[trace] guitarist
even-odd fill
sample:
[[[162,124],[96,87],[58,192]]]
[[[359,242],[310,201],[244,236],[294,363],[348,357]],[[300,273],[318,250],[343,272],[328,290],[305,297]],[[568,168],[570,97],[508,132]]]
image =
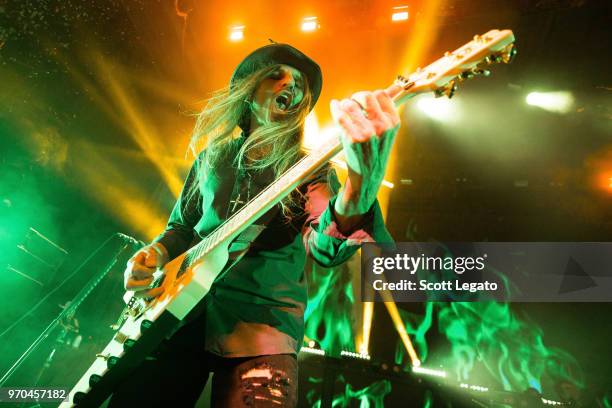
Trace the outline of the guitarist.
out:
[[[399,128],[399,118],[391,98],[383,91],[355,93],[352,98],[331,102],[331,115],[342,130],[342,143],[348,166],[348,176],[344,185],[337,192],[338,181],[328,167],[308,180],[264,217],[266,228],[252,243],[246,254],[210,291],[200,315],[182,327],[132,373],[113,394],[109,407],[122,407],[130,405],[194,407],[210,374],[214,371],[212,405],[223,407],[294,407],[297,403],[297,353],[303,340],[304,328],[303,316],[307,298],[304,268],[306,254],[327,268],[348,260],[363,241],[390,241],[376,197],[382,181],[393,140]],[[227,88],[214,95],[198,117],[191,146],[195,149],[207,138],[206,149],[196,159],[164,232],[130,259],[125,275],[125,287],[141,296],[158,296],[161,289],[150,289],[154,270],[187,250],[198,238],[211,232],[245,203],[302,157],[301,142],[306,116],[314,106],[321,92],[322,76],[319,66],[302,52],[288,45],[274,43],[255,50],[238,65]]]

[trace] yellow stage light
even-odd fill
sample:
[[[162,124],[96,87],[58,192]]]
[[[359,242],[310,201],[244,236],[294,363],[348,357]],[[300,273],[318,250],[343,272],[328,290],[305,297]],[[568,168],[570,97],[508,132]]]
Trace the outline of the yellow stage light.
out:
[[[408,7],[406,6],[399,6],[397,7],[393,7],[393,11],[392,13],[391,20],[394,22],[404,21],[408,20],[409,16]]]
[[[410,358],[413,367],[417,367],[421,365],[420,360],[417,355],[413,345],[406,330],[405,325],[400,315],[395,302],[391,301],[385,301],[384,303],[387,309],[397,331],[401,339]],[[383,298],[385,297],[383,293]]]
[[[363,302],[363,322],[362,335],[363,337],[361,343],[358,348],[358,351],[363,354],[368,354],[369,348],[369,343],[372,324],[374,307],[374,302]]]
[[[301,29],[302,31],[307,32],[311,32],[317,30],[319,27],[318,18],[314,16],[310,17],[307,17],[302,20]]]
[[[242,41],[244,38],[244,30],[245,26],[243,25],[239,25],[241,26],[234,26],[230,27],[230,31],[229,38],[230,41],[235,42]]]

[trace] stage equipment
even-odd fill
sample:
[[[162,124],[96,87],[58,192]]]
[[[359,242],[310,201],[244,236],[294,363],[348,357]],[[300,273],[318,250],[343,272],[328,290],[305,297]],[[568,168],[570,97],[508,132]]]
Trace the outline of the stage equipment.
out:
[[[75,405],[97,407],[107,399],[119,382],[123,381],[136,366],[153,351],[164,338],[176,328],[180,321],[197,312],[197,307],[208,293],[216,279],[222,279],[228,269],[226,265],[229,257],[228,247],[237,243],[246,248],[263,229],[253,224],[311,175],[342,150],[340,139],[331,139],[328,143],[313,151],[302,159],[210,234],[197,244],[165,265],[163,269],[155,272],[152,287],[160,289],[161,294],[155,299],[141,299],[128,292],[124,298],[127,306],[120,329],[102,352],[96,355],[93,363],[70,392],[69,400],[63,403],[62,408]],[[406,77],[400,76],[385,90],[398,106],[417,94],[431,92],[452,97],[458,82],[487,72],[484,67],[497,62],[510,62],[515,53],[513,33],[509,30],[491,30],[452,52],[447,52],[444,56],[427,67]]]
[[[6,264],[6,272],[18,275],[24,279],[22,283],[27,283],[36,285],[41,288],[49,284],[52,280],[68,254],[67,251],[37,230],[31,226],[26,233],[23,241],[16,246],[18,251],[13,263]]]
[[[92,277],[73,299],[65,303],[61,312],[40,334],[36,339],[23,353],[0,379],[0,387],[5,385],[26,360],[57,327],[61,327],[52,351],[48,355],[43,366],[43,370],[39,373],[37,378],[41,377],[44,371],[51,366],[57,349],[57,345],[69,342],[72,347],[78,347],[82,339],[78,330],[78,324],[75,319],[75,315],[79,307],[115,264],[122,253],[130,246],[141,247],[141,242],[120,232],[112,235],[63,281],[42,299],[26,314],[1,334],[0,338],[32,313],[42,303],[66,284],[72,278],[83,271],[84,267],[110,242],[117,239],[121,241],[122,245],[105,267],[96,275]]]
[[[508,408],[542,408],[551,406],[568,407],[576,405],[545,398],[535,390],[531,389],[524,392],[514,392],[495,390],[490,387],[460,383],[450,378],[445,370],[423,367],[399,366],[395,364],[363,358],[357,353],[344,352],[339,356],[329,356],[319,349],[303,348],[298,356],[300,374],[298,388],[300,392],[298,398],[298,407],[317,406],[321,408],[330,408],[334,406],[356,407],[361,406],[415,407],[432,406],[442,406],[451,408]]]

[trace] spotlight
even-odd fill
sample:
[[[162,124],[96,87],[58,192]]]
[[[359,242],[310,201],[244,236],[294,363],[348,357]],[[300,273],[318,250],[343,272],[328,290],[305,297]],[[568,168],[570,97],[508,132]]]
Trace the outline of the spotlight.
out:
[[[230,31],[229,38],[230,41],[235,42],[242,41],[244,38],[244,30],[245,26],[243,25],[239,25],[241,26],[234,26],[230,27]]]
[[[358,353],[345,350],[342,350],[340,354],[341,356],[365,360],[370,360],[371,358],[369,354],[365,353]]]
[[[545,399],[546,398],[541,398],[542,403],[546,405],[559,406],[566,405],[561,402],[553,400]]]
[[[301,29],[302,31],[307,32],[311,32],[316,30],[320,27],[318,22],[318,18],[314,16],[312,17],[307,17],[302,20]]]
[[[441,370],[432,369],[424,367],[417,366],[413,366],[411,370],[415,373],[422,374],[439,377],[443,378],[447,378],[447,374],[445,371]]]
[[[300,350],[301,353],[313,354],[323,356],[325,355],[325,351],[321,349],[319,349],[308,347],[302,347]]]
[[[393,11],[392,13],[391,20],[394,22],[404,21],[408,20],[409,16],[408,10],[408,6],[399,6],[397,7],[393,7]]]
[[[571,92],[563,91],[559,91],[555,92],[532,92],[527,95],[526,102],[529,105],[536,106],[551,112],[560,113],[568,113],[572,109],[574,102],[574,98]]]
[[[456,119],[458,115],[457,109],[457,100],[451,101],[447,98],[437,98],[428,95],[420,98],[417,102],[417,106],[424,114],[432,119],[439,121],[452,121]]]

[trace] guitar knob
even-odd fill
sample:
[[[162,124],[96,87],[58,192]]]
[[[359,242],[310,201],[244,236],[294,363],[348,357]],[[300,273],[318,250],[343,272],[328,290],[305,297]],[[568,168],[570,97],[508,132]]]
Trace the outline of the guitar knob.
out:
[[[117,365],[119,361],[119,358],[115,356],[112,356],[107,359],[107,368],[110,369]]]
[[[83,401],[86,396],[87,395],[83,392],[79,392],[81,391],[77,392],[73,395],[72,401],[74,405],[78,405],[79,403]]]
[[[153,322],[149,320],[144,320],[141,322],[140,329],[141,333],[145,331],[150,328],[153,324]]]
[[[98,383],[102,380],[102,378],[101,376],[96,374],[92,374],[89,379],[89,386],[92,388]]]
[[[131,339],[127,339],[123,344],[123,348],[125,352],[126,351],[132,347],[136,344],[136,340]]]

